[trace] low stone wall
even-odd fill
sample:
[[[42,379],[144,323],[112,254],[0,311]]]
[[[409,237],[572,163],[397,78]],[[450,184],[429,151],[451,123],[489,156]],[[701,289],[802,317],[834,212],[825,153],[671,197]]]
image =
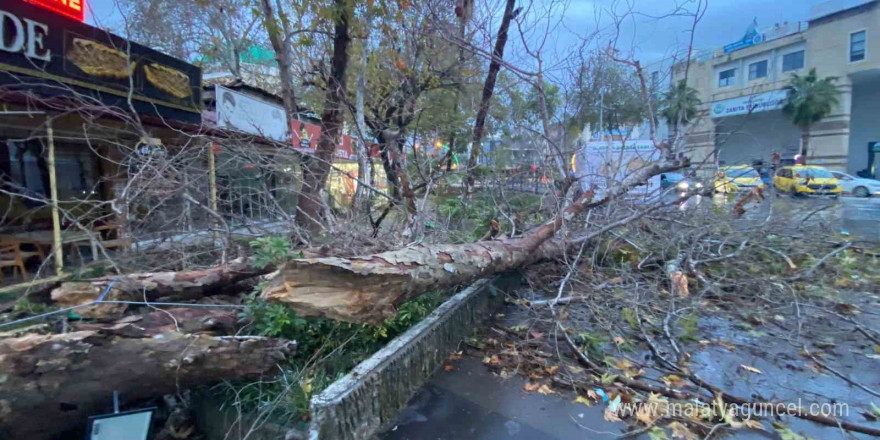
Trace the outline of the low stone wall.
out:
[[[472,333],[474,328],[485,322],[502,299],[499,289],[515,281],[513,276],[501,276],[488,280],[480,280],[449,299],[417,325],[393,340],[388,345],[360,364],[351,372],[311,399],[311,421],[309,440],[356,440],[369,438],[394,420],[418,389],[442,366],[449,355],[456,350],[463,339]]]

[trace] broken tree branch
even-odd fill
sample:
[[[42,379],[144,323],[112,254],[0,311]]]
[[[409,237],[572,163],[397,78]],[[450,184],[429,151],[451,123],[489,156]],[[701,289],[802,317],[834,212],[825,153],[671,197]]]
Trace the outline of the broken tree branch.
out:
[[[65,282],[51,292],[52,301],[63,308],[92,302],[96,300],[107,287],[111,286],[105,300],[147,301],[168,300],[194,300],[210,295],[236,293],[242,289],[235,284],[245,280],[269,273],[273,268],[260,268],[245,262],[226,265],[203,270],[179,272],[136,273],[122,276],[98,278],[93,280]],[[104,316],[121,312],[127,306],[118,304],[102,304],[79,311],[91,316]]]

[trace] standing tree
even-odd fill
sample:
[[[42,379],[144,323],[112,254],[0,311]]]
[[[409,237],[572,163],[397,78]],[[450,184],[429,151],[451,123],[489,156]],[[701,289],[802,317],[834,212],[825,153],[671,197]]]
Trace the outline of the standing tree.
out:
[[[801,153],[802,157],[806,157],[808,150],[810,134],[810,127],[815,123],[828,116],[839,101],[839,92],[834,84],[836,77],[827,77],[823,79],[819,79],[814,67],[804,77],[793,73],[789,87],[785,89],[790,93],[783,108],[783,112],[790,117],[793,123],[802,129],[802,142]]]
[[[510,23],[520,10],[514,10],[515,0],[507,0],[504,12],[484,85],[474,127],[472,148],[468,163],[466,183],[466,194],[470,193],[474,184],[474,173],[478,157],[481,149],[486,119],[488,115],[489,107],[497,78],[503,58],[505,46],[507,42]]]
[[[661,115],[666,119],[667,123],[673,127],[674,133],[673,137],[677,137],[680,126],[686,125],[693,121],[697,111],[697,107],[701,104],[697,90],[688,86],[685,80],[681,80],[665,94],[661,103]]]

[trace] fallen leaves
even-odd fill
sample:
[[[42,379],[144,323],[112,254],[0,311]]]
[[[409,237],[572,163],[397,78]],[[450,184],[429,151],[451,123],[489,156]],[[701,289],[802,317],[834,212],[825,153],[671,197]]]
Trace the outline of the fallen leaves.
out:
[[[525,391],[532,392],[537,391],[541,384],[538,383],[528,382],[524,384],[523,389]]]
[[[549,385],[545,383],[531,382],[526,382],[523,387],[523,390],[529,392],[537,392],[540,394],[545,395],[554,394],[553,390]]]
[[[672,438],[679,438],[689,440],[695,440],[698,438],[697,435],[692,432],[683,423],[676,421],[672,421],[668,426],[672,431]]]
[[[578,395],[574,401],[572,402],[575,403],[579,403],[589,407],[592,406],[592,401],[586,397]]]
[[[539,394],[545,395],[554,394],[554,391],[546,384],[542,384],[537,390]]]
[[[671,293],[678,296],[683,298],[689,296],[688,279],[686,275],[682,271],[678,270],[670,273],[670,283]]]
[[[667,387],[683,388],[685,384],[684,380],[680,377],[676,375],[671,374],[662,377],[661,380]]]
[[[852,304],[844,303],[839,303],[835,305],[835,309],[840,313],[844,315],[854,315],[860,313],[860,311],[858,307]]]
[[[621,420],[616,414],[608,409],[604,409],[604,420],[610,422],[620,422]]]
[[[493,356],[487,356],[483,358],[482,362],[485,364],[492,366],[500,366],[502,362],[500,358],[496,355],[491,355]]]
[[[647,427],[653,426],[656,421],[661,418],[661,414],[657,411],[655,406],[648,404],[640,405],[638,410],[635,416],[636,419]]]

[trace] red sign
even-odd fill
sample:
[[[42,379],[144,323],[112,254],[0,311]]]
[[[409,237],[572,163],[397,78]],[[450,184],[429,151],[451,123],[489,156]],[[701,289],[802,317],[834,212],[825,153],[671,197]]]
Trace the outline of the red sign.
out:
[[[321,132],[321,127],[317,125],[295,121],[293,122],[292,137],[293,148],[305,153],[312,154],[315,152]],[[335,155],[336,157],[349,160],[357,160],[357,154],[353,151],[352,146],[353,140],[351,136],[343,135],[340,140],[340,144],[337,148]]]
[[[86,6],[86,0],[25,0],[27,1],[63,15],[81,22],[84,22],[84,13]]]

